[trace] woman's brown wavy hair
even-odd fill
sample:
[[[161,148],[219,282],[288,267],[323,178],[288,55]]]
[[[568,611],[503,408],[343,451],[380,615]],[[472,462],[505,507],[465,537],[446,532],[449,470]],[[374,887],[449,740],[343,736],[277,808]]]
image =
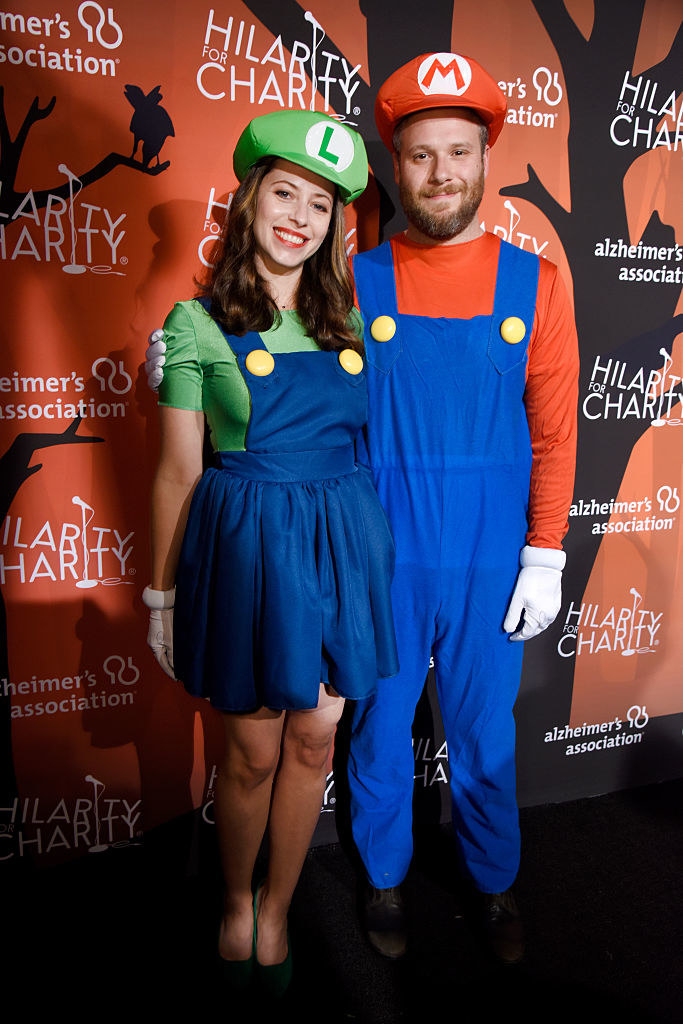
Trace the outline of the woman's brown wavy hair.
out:
[[[235,192],[221,237],[212,253],[213,267],[206,282],[197,282],[200,294],[211,299],[211,316],[229,333],[241,336],[250,331],[262,332],[281,322],[281,315],[256,268],[255,260],[256,246],[253,229],[259,189],[263,178],[275,160],[271,158],[253,166]],[[319,249],[304,263],[295,301],[298,314],[307,334],[315,340],[321,349],[337,351],[348,347],[363,354],[363,343],[354,328],[359,322],[353,315],[353,284],[346,254],[344,208],[342,201],[336,192],[328,232]]]

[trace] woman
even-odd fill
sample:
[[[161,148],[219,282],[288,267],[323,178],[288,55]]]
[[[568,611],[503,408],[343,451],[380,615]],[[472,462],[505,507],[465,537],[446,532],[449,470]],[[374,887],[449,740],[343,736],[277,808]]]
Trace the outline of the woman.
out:
[[[224,970],[239,987],[258,971],[260,984],[282,992],[292,974],[286,915],[321,807],[328,758],[344,698],[363,698],[374,689],[376,677],[396,674],[397,663],[389,594],[394,545],[368,474],[354,464],[353,440],[368,414],[365,376],[345,249],[343,207],[361,193],[367,181],[367,160],[360,136],[328,117],[307,111],[285,111],[254,118],[240,137],[233,157],[240,184],[232,203],[220,254],[202,298],[177,304],[164,325],[168,353],[160,392],[162,445],[153,491],[153,578],[142,598],[152,609],[149,641],[163,668],[223,712],[226,744],[216,787],[215,809],[226,890],[218,947]],[[267,877],[252,899],[252,873],[266,825],[270,833]],[[204,412],[209,424],[217,464],[201,476]]]

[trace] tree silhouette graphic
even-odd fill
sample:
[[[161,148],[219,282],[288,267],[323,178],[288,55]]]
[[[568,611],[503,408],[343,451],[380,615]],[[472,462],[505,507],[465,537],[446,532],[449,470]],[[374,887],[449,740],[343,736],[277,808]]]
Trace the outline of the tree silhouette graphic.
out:
[[[674,338],[683,328],[683,316],[673,316],[681,287],[675,284],[619,282],[614,260],[594,255],[596,243],[608,238],[630,240],[623,182],[630,165],[645,152],[645,146],[616,146],[609,135],[624,75],[632,70],[646,1],[595,0],[594,25],[587,41],[575,26],[562,0],[532,0],[557,52],[564,73],[570,116],[568,145],[571,209],[566,211],[547,190],[530,164],[527,182],[501,188],[501,194],[529,201],[548,218],[563,245],[572,273],[581,358],[581,402],[586,394],[597,356],[604,367],[610,358],[627,363],[626,380],[630,380],[642,366],[645,377],[662,366],[662,348],[670,354]],[[617,494],[634,445],[648,428],[651,420],[636,417],[587,419],[580,411],[575,496],[606,501]],[[554,681],[533,697],[545,706],[541,717],[548,722],[567,722],[570,710],[574,664],[573,658],[559,659],[555,649],[562,624],[558,623],[525,651],[525,671]],[[590,518],[575,518],[567,539],[568,559],[563,582],[565,601],[581,602],[602,538],[592,534]],[[659,83],[664,98],[677,87],[676,76],[683,62],[683,27],[679,29],[669,52],[661,62],[641,73]],[[664,224],[654,209],[642,237],[643,244],[659,247],[675,245],[674,229]]]
[[[14,139],[12,139],[6,115],[4,101],[4,87],[0,85],[0,180],[2,184],[0,195],[0,213],[11,217],[26,198],[27,192],[15,188],[22,152],[31,128],[38,122],[50,116],[56,104],[55,96],[44,106],[40,106],[38,96],[33,100]],[[157,107],[157,111],[168,120],[164,125],[165,133],[160,139],[157,134],[151,147],[155,150],[146,161],[148,153],[144,148],[145,137],[143,128],[143,157],[141,161],[112,151],[92,167],[76,175],[83,188],[106,176],[116,167],[121,165],[149,175],[156,175],[166,170],[170,165],[170,161],[159,163],[158,154],[166,137],[174,134],[170,119],[163,108]],[[52,187],[33,191],[33,200],[37,208],[45,207],[50,195],[64,199],[69,199],[70,180]],[[152,156],[158,157],[155,166],[148,166]],[[131,86],[126,86],[126,90],[138,88]]]

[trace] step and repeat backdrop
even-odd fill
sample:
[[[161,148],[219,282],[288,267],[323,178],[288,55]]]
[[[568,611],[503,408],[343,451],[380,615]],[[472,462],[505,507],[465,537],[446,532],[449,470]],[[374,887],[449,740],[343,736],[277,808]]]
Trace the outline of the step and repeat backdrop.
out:
[[[146,645],[147,614],[139,597],[149,577],[148,502],[157,444],[156,402],[141,371],[147,336],[177,299],[192,297],[193,279],[207,264],[235,187],[230,155],[243,125],[256,114],[289,107],[325,111],[360,130],[367,142],[373,177],[365,195],[348,214],[348,252],[368,248],[404,227],[388,155],[377,138],[372,108],[379,85],[395,68],[423,51],[458,51],[476,58],[497,78],[508,99],[507,126],[495,147],[481,217],[486,229],[559,265],[575,306],[582,355],[577,483],[571,512],[562,610],[554,626],[528,646],[517,713],[520,804],[569,799],[683,774],[683,651],[681,567],[683,187],[683,42],[680,0],[436,0],[419,8],[410,0],[258,0],[82,2],[33,0],[0,12],[0,254],[3,288],[0,382],[0,694],[2,773],[0,860],[48,863],[141,842],[144,834],[191,812],[209,828],[222,729],[217,713],[162,675]],[[414,726],[415,777],[422,817],[439,819],[447,790],[448,755],[428,691]],[[330,776],[317,841],[334,838],[334,810],[343,786]]]

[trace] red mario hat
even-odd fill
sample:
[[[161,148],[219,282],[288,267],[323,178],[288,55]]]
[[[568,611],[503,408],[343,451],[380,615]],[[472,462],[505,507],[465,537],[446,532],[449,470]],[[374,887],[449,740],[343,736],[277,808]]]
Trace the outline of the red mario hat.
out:
[[[489,145],[494,144],[504,124],[506,111],[506,98],[496,82],[476,61],[463,55],[451,53],[432,53],[419,56],[395,71],[380,87],[375,106],[375,117],[380,137],[389,150],[393,150],[393,133],[400,120],[410,114],[426,109],[457,106],[471,108],[489,128]]]

